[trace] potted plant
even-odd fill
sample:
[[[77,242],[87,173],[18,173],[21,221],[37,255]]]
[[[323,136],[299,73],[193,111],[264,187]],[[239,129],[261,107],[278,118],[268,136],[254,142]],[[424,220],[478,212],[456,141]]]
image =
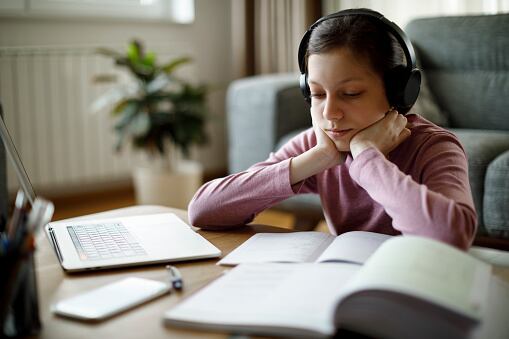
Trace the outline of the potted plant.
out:
[[[206,100],[207,88],[203,85],[194,85],[176,76],[174,71],[191,60],[187,57],[177,58],[161,65],[157,63],[155,52],[145,52],[140,41],[135,40],[129,43],[126,54],[107,48],[98,48],[98,53],[112,58],[118,66],[127,69],[134,79],[134,83],[117,86],[100,97],[93,105],[95,112],[109,106],[115,120],[114,129],[117,135],[116,149],[120,150],[127,141],[136,149],[142,150],[150,157],[149,166],[139,166],[134,169],[133,178],[137,201],[142,204],[159,204],[182,208],[186,208],[189,201],[202,182],[202,169],[200,164],[188,160],[190,146],[204,144],[207,140],[205,125],[207,114]],[[101,82],[113,80],[108,76],[98,76],[95,80]]]

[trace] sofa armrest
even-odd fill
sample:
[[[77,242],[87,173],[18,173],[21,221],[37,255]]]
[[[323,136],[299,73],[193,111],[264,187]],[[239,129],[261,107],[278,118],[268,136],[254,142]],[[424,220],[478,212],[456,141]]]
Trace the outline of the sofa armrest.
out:
[[[509,239],[509,154],[509,150],[500,155],[490,163],[487,169],[485,180],[485,187],[483,208],[484,220],[488,234],[497,237]]]
[[[296,129],[312,126],[309,111],[309,107],[305,102],[300,92],[298,74],[290,73],[288,74],[277,74],[256,76],[240,79],[232,82],[228,89],[227,96],[227,120],[229,144],[229,171],[232,173],[244,170],[253,164],[267,158],[270,152],[274,151],[278,140],[284,135]]]

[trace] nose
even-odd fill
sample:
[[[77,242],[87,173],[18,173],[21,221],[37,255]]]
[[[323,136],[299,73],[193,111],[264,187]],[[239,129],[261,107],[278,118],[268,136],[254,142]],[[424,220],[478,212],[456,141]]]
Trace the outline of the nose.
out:
[[[343,118],[344,114],[340,104],[339,100],[331,96],[327,96],[322,114],[325,119],[330,120],[338,120]]]

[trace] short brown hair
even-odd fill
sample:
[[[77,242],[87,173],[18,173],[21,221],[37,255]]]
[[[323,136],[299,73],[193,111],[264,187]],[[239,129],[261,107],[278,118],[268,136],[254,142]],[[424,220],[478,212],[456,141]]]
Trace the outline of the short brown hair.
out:
[[[337,48],[345,47],[351,50],[355,55],[359,56],[366,57],[375,72],[376,72],[384,79],[389,71],[400,65],[406,65],[403,49],[395,38],[378,24],[374,21],[377,19],[362,15],[355,14],[336,17],[325,20],[313,29],[310,37],[306,54],[306,67],[309,55],[325,53]]]

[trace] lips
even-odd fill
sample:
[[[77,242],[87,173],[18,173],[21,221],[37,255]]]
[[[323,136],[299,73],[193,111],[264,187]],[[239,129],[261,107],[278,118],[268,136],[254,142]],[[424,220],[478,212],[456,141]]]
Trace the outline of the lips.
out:
[[[343,137],[353,130],[354,129],[325,129],[325,130],[330,137],[335,138],[339,138]]]

